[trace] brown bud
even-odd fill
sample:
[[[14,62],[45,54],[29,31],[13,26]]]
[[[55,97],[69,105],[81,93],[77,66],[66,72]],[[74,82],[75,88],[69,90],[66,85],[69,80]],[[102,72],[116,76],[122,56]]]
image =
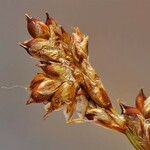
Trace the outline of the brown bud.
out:
[[[37,90],[39,85],[38,84],[35,86],[36,87],[31,90],[31,94],[30,98],[27,102],[27,104],[32,103],[42,103],[48,101],[48,99],[51,97],[48,95],[44,95],[40,94]]]
[[[88,91],[91,98],[98,106],[109,109],[109,108],[113,107],[112,106],[111,102],[106,92],[103,88],[104,87],[101,87],[96,83],[89,79],[88,77],[84,76],[84,78],[86,86],[87,91]]]
[[[56,78],[60,76],[60,73],[54,69],[57,69],[53,66],[55,65],[49,64],[39,64],[38,66],[48,75],[55,78],[56,76]]]
[[[68,44],[70,44],[71,40],[71,36],[63,29],[61,25],[57,24],[57,23],[52,17],[51,18],[47,12],[46,14],[47,18],[46,19],[46,25],[50,27],[52,31],[51,34],[53,31],[55,35],[59,37],[59,39]]]
[[[136,98],[136,107],[142,114],[143,112],[144,106],[144,102],[146,99],[146,97],[143,91],[143,90],[142,88]]]
[[[44,74],[38,74],[38,75],[34,77],[34,78],[31,82],[30,88],[31,92],[31,94],[30,98],[27,102],[27,104],[32,103],[38,103],[45,102],[50,100],[52,95],[58,88],[61,84],[59,81],[55,81],[50,79],[51,78],[47,78]]]
[[[44,118],[46,118],[50,112],[62,109],[62,106],[66,105],[66,113],[67,119],[71,119],[70,118],[74,112],[75,108],[74,105],[75,107],[76,100],[75,102],[75,97],[76,89],[74,83],[70,81],[71,82],[67,81],[69,82],[64,82],[54,94],[51,99],[50,103],[49,103],[45,106],[46,110],[46,115],[45,113]]]
[[[51,112],[60,110],[61,108],[62,110],[62,106],[65,104],[61,101],[62,100],[58,98],[60,97],[55,93],[52,97],[50,102],[47,103],[44,107],[46,111],[46,112],[43,117],[45,120]]]
[[[105,104],[105,106],[106,104],[108,108],[111,108],[112,106],[110,99],[108,95],[104,89],[105,88],[100,88],[100,90],[101,96]]]
[[[50,44],[48,40],[41,38],[34,38],[36,39],[32,39],[28,41],[23,42],[25,43],[21,43],[22,45],[21,46],[26,49],[29,49],[40,50],[44,47],[45,48],[49,48],[50,46]]]
[[[45,39],[40,38],[36,38],[34,39],[33,39],[26,41],[22,43],[19,43],[20,46],[24,48],[27,52],[28,53],[32,56],[34,56],[34,54],[33,49],[35,51],[40,50],[44,47],[45,48],[49,48],[49,41]]]
[[[45,80],[40,83],[37,89],[37,91],[39,94],[46,95],[51,95],[56,91],[57,91],[59,87],[62,83],[58,80],[54,80],[49,78],[46,78]]]
[[[44,116],[45,119],[50,112],[62,109],[62,106],[66,105],[65,114],[66,120],[70,120],[70,119],[72,116],[75,110],[76,101],[75,99],[76,89],[74,83],[70,81],[71,82],[67,81],[69,82],[64,82],[54,94],[51,99],[51,102],[46,105],[47,112],[46,113]]]
[[[26,13],[27,25],[28,31],[33,38],[37,38],[38,37],[48,39],[50,36],[49,29],[47,25],[46,25],[42,22],[37,19],[29,17]]]
[[[75,99],[77,88],[76,84],[72,81],[66,81],[68,82],[64,82],[59,88],[56,93],[56,96],[57,94],[60,100],[61,98],[61,101],[67,103],[65,104],[69,104],[73,102],[73,101],[77,101]]]
[[[53,25],[53,26],[57,26],[57,24],[55,20],[51,17],[50,16],[46,11],[46,20],[45,24],[48,26]]]
[[[36,75],[33,79],[30,84],[30,89],[31,91],[34,87],[35,89],[35,86],[43,81],[46,77],[44,74],[40,73]]]
[[[77,48],[81,51],[83,51],[86,55],[88,52],[88,36],[86,36],[82,33],[78,27],[75,27],[77,28],[73,28],[75,29],[75,33],[73,33],[73,39]]]
[[[36,38],[31,40],[30,40],[20,44],[20,46],[21,46],[26,49],[28,53],[32,56],[40,60],[41,61],[52,61],[59,62],[62,57],[65,57],[63,52],[55,47],[52,47],[49,42],[49,40],[44,39],[40,38]]]
[[[42,69],[46,74],[52,78],[56,79],[55,78],[62,80],[61,79],[63,80],[68,78],[66,77],[69,76],[71,73],[71,71],[66,67],[59,63],[55,63],[49,64],[43,63],[45,64],[41,64],[37,65],[41,68],[42,68]]]

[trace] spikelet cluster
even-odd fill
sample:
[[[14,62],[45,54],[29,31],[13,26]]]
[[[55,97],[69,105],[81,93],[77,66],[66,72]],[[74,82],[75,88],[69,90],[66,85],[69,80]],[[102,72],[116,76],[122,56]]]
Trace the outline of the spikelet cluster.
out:
[[[115,111],[112,105],[109,97],[99,77],[89,62],[88,49],[88,36],[83,34],[77,26],[74,30],[72,34],[67,33],[62,26],[58,24],[55,20],[46,13],[47,18],[45,23],[35,18],[30,17],[26,14],[27,25],[28,31],[32,38],[32,39],[19,44],[26,50],[28,54],[35,58],[39,61],[38,67],[41,69],[41,73],[38,73],[33,79],[30,84],[29,89],[31,93],[29,100],[28,99],[27,104],[35,103],[39,103],[44,105],[45,112],[44,117],[45,119],[51,113],[59,110],[63,110],[65,118],[67,123],[79,123],[87,121],[118,131],[127,135],[130,140],[133,139],[139,143],[139,149],[150,149],[150,98],[146,97],[142,89],[136,98],[136,107],[127,106],[121,103],[120,104],[122,112],[120,115]]]

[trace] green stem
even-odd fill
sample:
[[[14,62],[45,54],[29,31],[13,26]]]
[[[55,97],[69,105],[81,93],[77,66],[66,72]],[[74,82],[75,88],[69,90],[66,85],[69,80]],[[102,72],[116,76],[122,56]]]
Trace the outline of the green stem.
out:
[[[138,137],[129,129],[128,129],[125,134],[130,142],[136,150],[144,150],[144,147],[142,145],[140,139],[139,141],[139,137]]]

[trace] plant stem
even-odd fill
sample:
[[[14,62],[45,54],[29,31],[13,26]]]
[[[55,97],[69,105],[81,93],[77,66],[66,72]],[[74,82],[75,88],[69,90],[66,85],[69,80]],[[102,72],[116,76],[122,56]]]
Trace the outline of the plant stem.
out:
[[[125,134],[130,142],[136,150],[145,150],[143,146],[141,144],[139,137],[138,137],[129,129],[128,129]]]

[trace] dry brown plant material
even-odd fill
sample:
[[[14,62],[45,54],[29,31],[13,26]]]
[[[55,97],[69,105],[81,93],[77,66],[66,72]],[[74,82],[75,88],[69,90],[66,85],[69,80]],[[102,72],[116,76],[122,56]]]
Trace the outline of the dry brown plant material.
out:
[[[127,106],[121,103],[120,104],[122,112],[121,114],[118,114],[113,107],[110,99],[99,77],[96,73],[92,66],[90,65],[88,53],[88,36],[85,35],[76,27],[71,35],[66,32],[57,22],[46,13],[47,18],[45,23],[37,19],[30,17],[26,14],[27,25],[28,31],[33,38],[20,44],[32,57],[37,59],[40,62],[37,66],[41,68],[42,72],[37,74],[31,82],[29,89],[31,93],[29,100],[28,99],[27,104],[36,103],[40,103],[44,105],[45,113],[43,117],[47,118],[49,114],[54,111],[63,110],[65,118],[67,123],[76,123],[91,122],[97,125],[100,125],[122,133],[126,135],[134,147],[138,150],[150,150],[150,98],[146,97],[142,89],[136,98],[136,103],[135,107]]]

